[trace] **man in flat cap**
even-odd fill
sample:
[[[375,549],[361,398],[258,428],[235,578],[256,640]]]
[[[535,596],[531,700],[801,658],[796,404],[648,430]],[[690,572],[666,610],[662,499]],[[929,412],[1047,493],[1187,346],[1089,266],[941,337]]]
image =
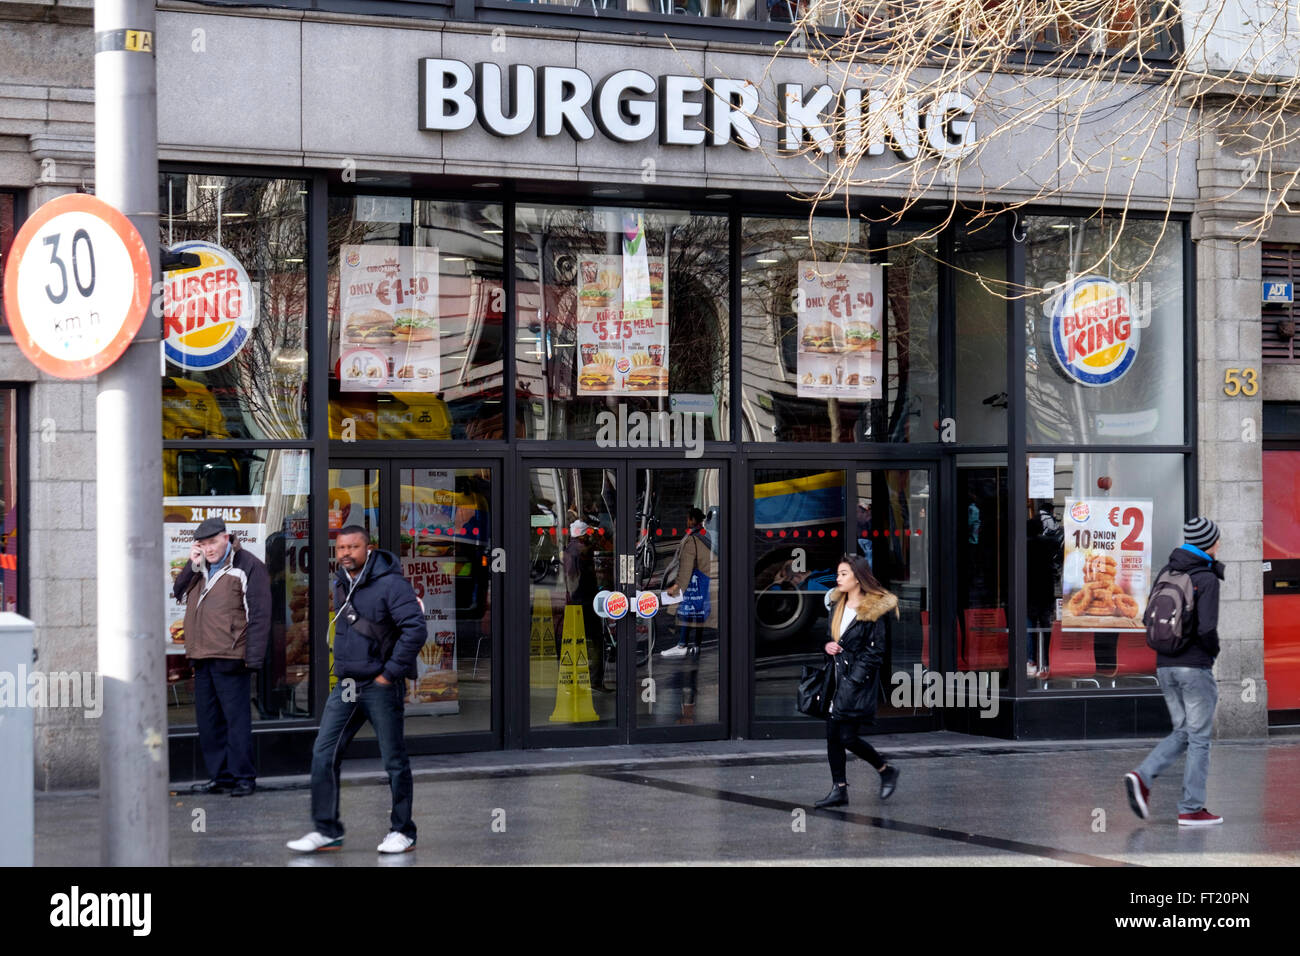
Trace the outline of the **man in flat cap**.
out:
[[[200,746],[209,779],[190,788],[195,792],[245,796],[254,793],[256,775],[252,757],[251,716],[251,673],[261,667],[266,654],[271,622],[271,595],[269,574],[263,562],[239,545],[238,537],[230,535],[221,517],[209,517],[196,528],[189,564],[175,579],[173,596],[185,604],[184,633],[186,656],[191,660],[195,677],[195,704]]]
[[[1180,614],[1164,616],[1165,622],[1180,621],[1182,644],[1174,652],[1157,651],[1157,675],[1173,724],[1173,732],[1156,746],[1137,768],[1125,775],[1125,787],[1132,809],[1142,820],[1149,817],[1150,787],[1156,777],[1186,751],[1181,798],[1178,805],[1178,825],[1186,828],[1218,825],[1224,821],[1205,807],[1209,767],[1210,741],[1218,695],[1217,685],[1212,669],[1220,648],[1217,629],[1220,585],[1225,573],[1224,565],[1216,560],[1220,533],[1215,522],[1201,516],[1187,521],[1183,529],[1184,544],[1174,550],[1153,584],[1150,604],[1155,606],[1157,590],[1167,590],[1171,595],[1166,606],[1181,605]],[[1181,598],[1171,596],[1174,588],[1181,589]],[[1148,628],[1155,621],[1148,607]]]

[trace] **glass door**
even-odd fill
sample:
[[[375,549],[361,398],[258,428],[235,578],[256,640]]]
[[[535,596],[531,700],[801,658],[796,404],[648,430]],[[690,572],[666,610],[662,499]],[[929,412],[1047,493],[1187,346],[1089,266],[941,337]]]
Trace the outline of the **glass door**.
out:
[[[527,590],[518,582],[529,640],[514,645],[521,659],[526,653],[527,746],[541,746],[722,737],[726,696],[720,677],[726,666],[724,587],[726,524],[722,504],[725,470],[717,465],[682,467],[653,464],[533,462],[521,471],[528,483],[519,505],[526,509]]]

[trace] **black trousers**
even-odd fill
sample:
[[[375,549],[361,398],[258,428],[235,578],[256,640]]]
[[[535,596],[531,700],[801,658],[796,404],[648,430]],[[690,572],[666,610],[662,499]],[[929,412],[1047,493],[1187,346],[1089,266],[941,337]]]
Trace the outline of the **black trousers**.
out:
[[[196,722],[198,727],[200,748],[209,778],[226,783],[233,781],[254,781],[256,775],[252,757],[250,696],[251,674],[240,661],[213,659],[194,660]]]
[[[867,762],[878,771],[885,766],[885,761],[873,747],[859,736],[860,730],[859,722],[851,719],[847,720],[827,719],[827,753],[834,784],[846,784],[846,750],[850,751]]]

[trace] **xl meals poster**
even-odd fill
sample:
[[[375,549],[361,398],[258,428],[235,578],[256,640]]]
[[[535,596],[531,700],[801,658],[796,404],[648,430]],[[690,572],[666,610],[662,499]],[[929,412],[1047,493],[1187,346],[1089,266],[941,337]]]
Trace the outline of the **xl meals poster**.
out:
[[[883,267],[879,265],[851,264],[799,261],[798,266],[798,322],[797,395],[801,397],[840,397],[852,400],[881,399],[882,393]]]

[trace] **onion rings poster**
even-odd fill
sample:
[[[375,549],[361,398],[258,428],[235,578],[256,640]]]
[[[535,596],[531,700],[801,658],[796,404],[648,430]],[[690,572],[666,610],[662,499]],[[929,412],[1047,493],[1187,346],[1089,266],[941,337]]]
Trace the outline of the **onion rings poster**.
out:
[[[577,301],[578,396],[641,395],[652,397],[668,397],[667,267],[665,257],[645,257],[643,231],[636,255],[585,255],[578,258]]]
[[[1107,631],[1144,628],[1141,618],[1146,606],[1152,575],[1151,521],[1154,504],[1149,500],[1067,499],[1065,504],[1063,577],[1063,631]]]
[[[880,399],[883,394],[882,386],[884,307],[882,265],[841,264],[828,273],[818,272],[832,267],[823,262],[799,261],[798,266],[798,318],[797,395],[801,397],[841,397],[858,400]]]
[[[436,392],[440,389],[438,249],[426,247],[375,245],[343,245],[340,254],[340,353],[339,378],[341,391]]]

